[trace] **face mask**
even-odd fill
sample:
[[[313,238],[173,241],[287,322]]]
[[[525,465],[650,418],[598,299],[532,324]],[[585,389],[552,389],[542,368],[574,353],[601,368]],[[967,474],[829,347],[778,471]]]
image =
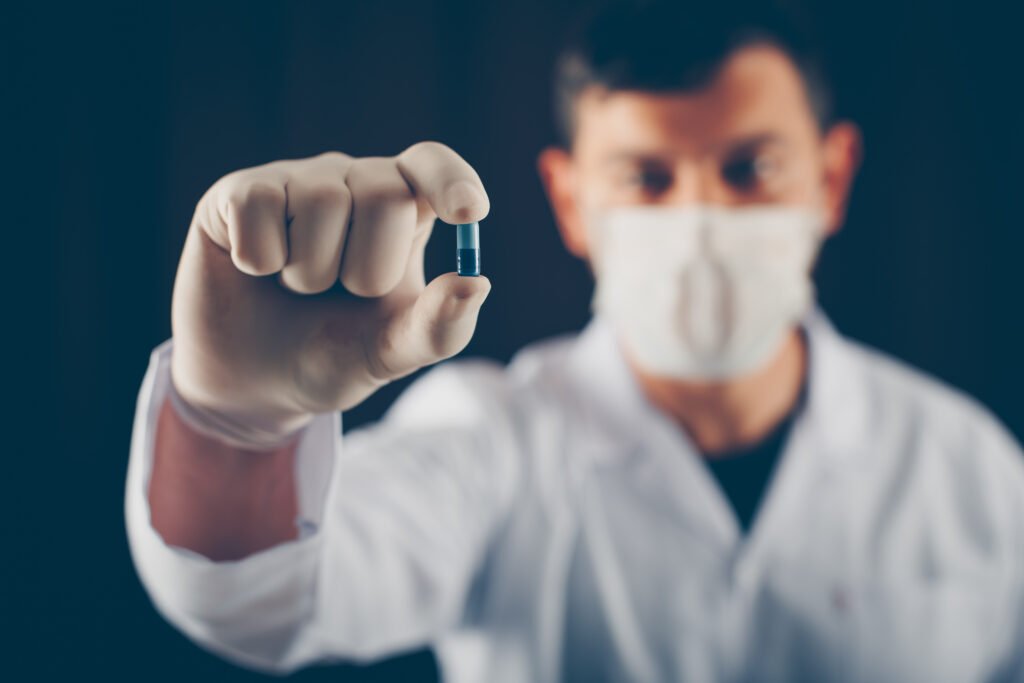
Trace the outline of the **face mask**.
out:
[[[814,286],[809,273],[822,238],[824,223],[821,213],[806,207],[766,206],[734,208],[708,205],[683,207],[628,207],[605,209],[592,214],[588,222],[593,266],[597,282],[590,309],[610,320],[636,362],[653,374],[682,379],[724,379],[749,373],[766,364],[814,300]]]

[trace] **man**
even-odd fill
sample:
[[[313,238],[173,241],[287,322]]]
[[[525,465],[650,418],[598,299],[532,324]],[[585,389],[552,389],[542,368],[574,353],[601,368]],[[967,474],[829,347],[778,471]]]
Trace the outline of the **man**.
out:
[[[487,360],[448,360],[416,379],[379,422],[341,436],[339,416],[385,383],[456,355],[469,341],[491,282],[450,273],[424,283],[423,250],[436,218],[451,224],[480,220],[490,209],[478,174],[452,150],[437,143],[416,144],[394,158],[354,158],[338,153],[244,170],[219,180],[200,201],[183,252],[173,298],[174,337],[156,350],[140,394],[127,487],[126,511],[133,558],[158,609],[196,642],[238,663],[278,673],[332,658],[366,661],[425,644],[435,646],[445,681],[967,681],[1024,680],[1024,464],[1018,444],[988,411],[964,395],[838,333],[815,303],[809,274],[822,240],[839,228],[860,156],[855,125],[834,120],[815,57],[783,14],[633,3],[609,6],[586,23],[559,63],[558,82],[565,146],[543,150],[538,163],[565,245],[595,273],[594,317],[583,331],[529,345],[506,368]]]

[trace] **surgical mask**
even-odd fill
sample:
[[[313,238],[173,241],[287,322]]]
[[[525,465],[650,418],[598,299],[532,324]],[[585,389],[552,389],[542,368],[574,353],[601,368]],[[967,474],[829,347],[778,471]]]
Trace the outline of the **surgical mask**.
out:
[[[611,208],[588,213],[592,262],[597,282],[590,309],[609,320],[637,363],[653,374],[680,379],[701,380],[725,379],[751,373],[767,363],[812,303],[815,293],[810,271],[822,240],[824,224],[822,212],[808,207],[764,205],[737,208],[705,205],[681,207],[652,206]]]

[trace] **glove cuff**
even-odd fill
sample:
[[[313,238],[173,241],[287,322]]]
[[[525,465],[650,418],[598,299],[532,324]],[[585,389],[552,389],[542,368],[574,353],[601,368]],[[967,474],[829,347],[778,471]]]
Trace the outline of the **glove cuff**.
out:
[[[294,423],[286,426],[267,420],[256,420],[230,415],[204,407],[199,407],[189,402],[180,395],[171,376],[168,390],[169,398],[176,413],[191,429],[208,437],[237,448],[248,450],[272,450],[286,445],[300,437],[312,420],[312,415],[296,427]]]

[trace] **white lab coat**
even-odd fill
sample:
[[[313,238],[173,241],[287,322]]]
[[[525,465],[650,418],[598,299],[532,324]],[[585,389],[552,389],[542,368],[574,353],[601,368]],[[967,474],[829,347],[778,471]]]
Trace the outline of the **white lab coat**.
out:
[[[217,562],[165,543],[151,526],[146,496],[157,413],[167,389],[171,340],[155,350],[139,396],[125,500],[132,558],[159,612],[197,643],[237,663],[267,671],[288,672],[313,661],[369,660],[426,644],[434,645],[447,683],[584,681],[1024,681],[1024,460],[1019,445],[987,410],[968,397],[886,356],[841,337],[818,308],[804,318],[810,351],[809,390],[749,538],[742,536],[731,508],[683,430],[644,400],[605,321],[594,317],[582,333],[553,337],[524,348],[507,367],[482,359],[451,359],[430,369],[410,385],[380,421],[341,436],[339,415],[319,416],[302,439],[297,464],[302,537],[237,561]]]

